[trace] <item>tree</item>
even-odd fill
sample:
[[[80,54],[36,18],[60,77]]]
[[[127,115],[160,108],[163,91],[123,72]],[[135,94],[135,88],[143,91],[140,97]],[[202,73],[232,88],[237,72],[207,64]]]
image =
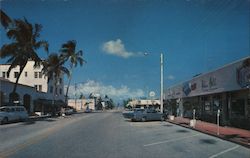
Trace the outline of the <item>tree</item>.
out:
[[[24,18],[24,20],[16,19],[18,20],[13,20],[12,26],[8,27],[10,22],[10,18],[9,20],[6,14],[4,17],[5,18],[1,18],[1,22],[6,29],[7,33],[6,33],[8,38],[13,41],[11,42],[13,43],[5,44],[1,47],[0,54],[0,58],[5,58],[9,57],[6,63],[10,63],[10,66],[7,72],[8,76],[12,69],[18,66],[19,66],[19,71],[13,90],[12,94],[16,93],[16,90],[19,79],[28,61],[31,60],[35,62],[33,67],[39,67],[41,63],[41,59],[40,58],[37,54],[36,50],[42,47],[44,48],[47,53],[48,51],[48,42],[43,40],[38,41],[37,39],[40,37],[40,33],[42,28],[42,25],[38,24],[33,25],[30,23]],[[4,14],[1,9],[1,15],[5,15]]]
[[[11,25],[12,23],[13,25],[13,20],[4,12],[2,12],[4,11],[0,9],[0,17],[2,26],[6,29],[8,29]]]
[[[70,70],[69,68],[70,73],[67,88],[65,98],[65,102],[67,101],[68,97],[68,92],[70,84],[72,78],[73,68],[77,66],[79,62],[80,66],[82,66],[85,61],[82,56],[83,56],[83,52],[82,50],[76,51],[76,41],[74,40],[70,40],[62,45],[61,52],[61,56],[64,61],[64,62],[69,61],[70,63]]]
[[[133,100],[130,98],[126,100],[123,100],[123,104],[124,108],[132,108],[131,105],[128,107],[128,103]]]
[[[60,77],[64,74],[68,75],[69,77],[69,71],[65,66],[64,68],[64,63],[62,59],[58,54],[54,53],[50,54],[47,60],[43,61],[43,68],[42,70],[44,74],[48,77],[48,82],[53,79],[54,83],[53,96],[53,103],[55,103],[55,94],[57,93],[56,90],[57,85],[59,82]]]

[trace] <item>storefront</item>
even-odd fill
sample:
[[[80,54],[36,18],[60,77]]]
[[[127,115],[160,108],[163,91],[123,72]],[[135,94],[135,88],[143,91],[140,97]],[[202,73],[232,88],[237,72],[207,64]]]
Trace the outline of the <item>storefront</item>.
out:
[[[177,109],[176,115],[190,118],[193,117],[193,113],[195,109],[195,117],[198,119],[210,122],[216,123],[217,115],[219,109],[220,115],[221,125],[230,125],[243,128],[250,129],[250,63],[250,57],[248,57],[243,59],[227,65],[214,71],[204,74],[195,77],[190,80],[180,84],[174,86],[165,90],[165,99],[170,100],[175,103]],[[173,107],[173,105],[167,104],[168,108]]]

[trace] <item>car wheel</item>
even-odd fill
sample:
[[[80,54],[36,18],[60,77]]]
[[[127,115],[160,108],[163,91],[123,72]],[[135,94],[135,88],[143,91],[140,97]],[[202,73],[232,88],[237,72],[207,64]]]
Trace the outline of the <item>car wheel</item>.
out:
[[[141,121],[144,122],[146,121],[146,117],[142,117]]]
[[[4,124],[8,123],[8,119],[9,118],[5,117],[4,118],[1,122],[1,124]]]

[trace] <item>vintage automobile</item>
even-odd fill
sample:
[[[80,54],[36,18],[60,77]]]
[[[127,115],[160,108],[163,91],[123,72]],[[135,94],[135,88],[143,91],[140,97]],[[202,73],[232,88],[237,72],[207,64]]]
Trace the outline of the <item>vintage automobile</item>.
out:
[[[4,107],[0,107],[0,123],[3,124],[10,122],[17,121],[23,121],[28,119],[28,114],[24,106],[2,106]]]

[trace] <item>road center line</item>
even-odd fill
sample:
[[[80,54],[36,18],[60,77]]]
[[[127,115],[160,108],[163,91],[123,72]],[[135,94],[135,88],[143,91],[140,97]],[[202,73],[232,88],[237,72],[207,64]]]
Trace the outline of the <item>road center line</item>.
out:
[[[167,140],[153,143],[143,145],[144,147],[156,145],[170,142],[181,140],[189,138],[194,137],[201,135],[200,133],[198,134],[197,134],[189,136],[179,138]]]
[[[218,157],[218,156],[233,150],[239,147],[239,145],[237,145],[233,147],[225,150],[216,154],[209,157],[209,158],[213,158]]]

